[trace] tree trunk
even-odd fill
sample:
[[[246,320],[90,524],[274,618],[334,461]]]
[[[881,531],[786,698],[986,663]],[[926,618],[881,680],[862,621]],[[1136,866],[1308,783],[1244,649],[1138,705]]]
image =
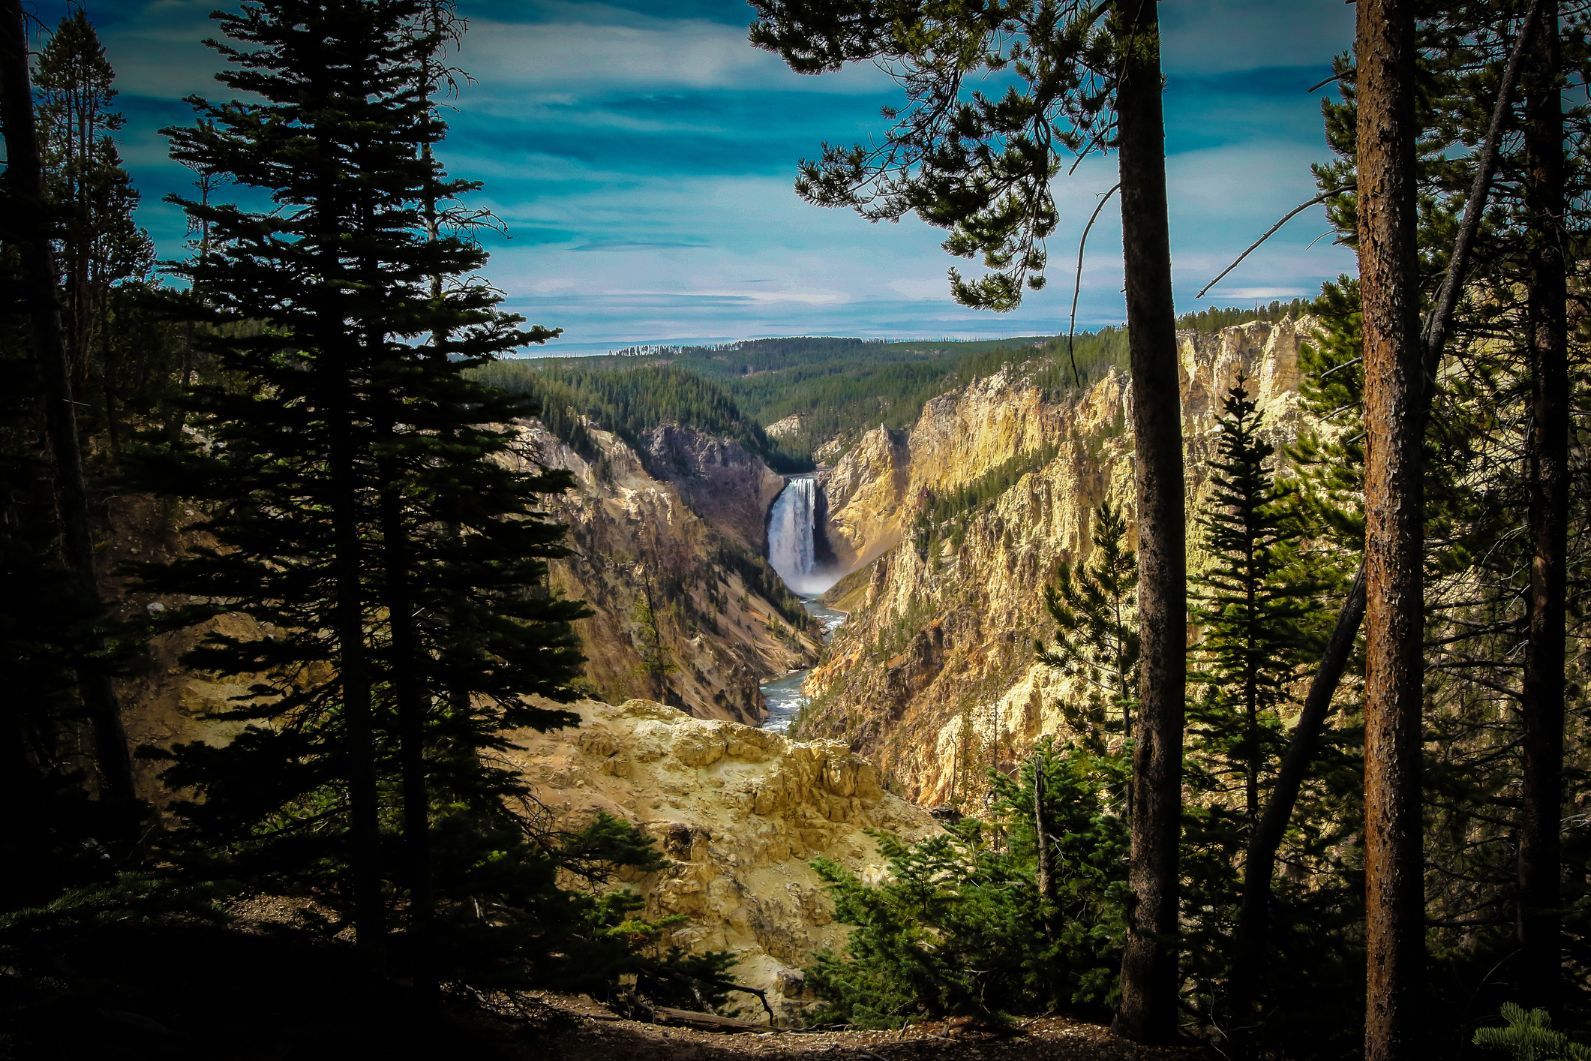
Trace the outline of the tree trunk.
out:
[[[1050,864],[1049,840],[1044,815],[1044,775],[1047,756],[1044,752],[1036,750],[1031,758],[1033,774],[1033,811],[1035,834],[1035,881],[1041,907],[1046,916],[1046,929],[1048,922],[1048,914],[1052,907],[1054,899],[1053,879]]]
[[[1231,992],[1233,1013],[1242,1021],[1251,1010],[1268,939],[1271,890],[1277,855],[1331,709],[1333,696],[1350,659],[1365,613],[1365,572],[1362,564],[1350,588],[1306,697],[1270,795],[1249,842],[1244,863],[1244,877],[1237,930]]]
[[[418,633],[413,596],[409,538],[398,481],[397,459],[389,454],[378,459],[385,597],[391,631],[391,666],[397,704],[406,873],[410,896],[410,930],[417,1015],[424,1019],[435,1009],[437,985],[433,949],[433,898],[428,790],[425,759],[426,692],[419,670],[424,652]],[[383,409],[378,427],[380,444],[389,449],[395,440],[391,401],[383,400]]]
[[[379,813],[374,756],[371,683],[364,636],[363,572],[365,560],[359,525],[359,494],[350,421],[353,415],[350,379],[337,377],[353,371],[353,366],[337,364],[333,358],[334,345],[321,350],[333,400],[327,405],[331,434],[329,461],[334,547],[332,570],[335,587],[334,622],[338,644],[338,668],[343,694],[346,770],[350,807],[350,866],[357,948],[372,979],[369,988],[381,974],[385,956],[385,917],[379,865]]]
[[[1259,653],[1257,648],[1259,619],[1257,615],[1256,594],[1257,575],[1252,531],[1247,546],[1246,564],[1245,609],[1247,628],[1245,633],[1244,696],[1245,820],[1248,829],[1251,833],[1258,818],[1259,806],[1260,746],[1258,721],[1259,701],[1258,679]]]
[[[1558,4],[1547,0],[1526,91],[1525,140],[1528,168],[1525,185],[1528,261],[1527,300],[1532,391],[1532,428],[1528,446],[1530,493],[1528,517],[1532,549],[1523,703],[1524,722],[1522,802],[1517,870],[1518,888],[1519,999],[1527,1004],[1557,1009],[1561,960],[1560,881],[1560,834],[1565,703],[1566,564],[1569,499],[1569,414],[1571,385],[1568,367],[1566,315],[1564,128],[1560,94]]]
[[[348,335],[347,314],[339,293],[356,278],[347,276],[338,251],[351,227],[345,206],[336,195],[347,179],[324,153],[318,160],[319,201],[316,238],[320,241],[316,334],[318,387],[328,432],[327,466],[332,540],[330,570],[333,598],[330,620],[337,642],[336,664],[342,691],[344,723],[344,773],[349,799],[349,868],[356,951],[363,965],[366,1018],[374,1019],[386,957],[386,927],[380,863],[380,833],[371,670],[365,634],[366,607],[364,521],[360,475],[360,451],[353,429],[360,412],[355,393],[366,369],[360,338]],[[316,91],[317,76],[311,75],[311,92]]]
[[[26,31],[19,0],[0,0],[0,112],[8,158],[6,174],[12,199],[12,224],[20,253],[44,402],[64,560],[86,602],[100,604],[70,368],[55,286],[58,275],[44,221],[46,217],[41,166],[29,77]],[[90,659],[78,666],[80,691],[92,730],[100,793],[118,829],[129,829],[137,810],[130,754],[110,676]]]
[[[1366,609],[1365,565],[1361,562],[1312,680],[1270,798],[1247,847],[1232,989],[1234,1012],[1244,1016],[1250,1010],[1269,931],[1269,909],[1276,858],[1330,712],[1333,699],[1353,651]],[[1487,135],[1477,158],[1477,168],[1442,286],[1422,332],[1424,381],[1418,405],[1422,431],[1430,410],[1447,333],[1467,270],[1497,161],[1502,132],[1524,53],[1544,0],[1535,0],[1526,15],[1502,79]]]
[[[1130,885],[1133,894],[1122,965],[1121,999],[1115,1021],[1116,1032],[1139,1043],[1172,1039],[1177,1029],[1179,852],[1186,654],[1186,579],[1184,489],[1181,420],[1168,230],[1157,1],[1118,4],[1114,15],[1123,49],[1117,101],[1125,271],[1139,534],[1141,656],[1140,695],[1133,753]]]
[[[1365,854],[1367,970],[1366,1059],[1380,1061],[1416,1057],[1419,1040],[1424,928],[1420,791],[1424,600],[1423,591],[1422,374],[1416,244],[1414,15],[1411,0],[1361,0],[1357,9],[1356,55],[1357,69],[1358,254],[1365,339],[1364,362],[1366,620],[1365,624]]]

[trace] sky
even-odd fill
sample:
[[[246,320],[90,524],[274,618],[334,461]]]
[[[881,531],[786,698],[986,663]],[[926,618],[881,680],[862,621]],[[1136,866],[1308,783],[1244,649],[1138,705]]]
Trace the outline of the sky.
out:
[[[929,338],[1051,334],[1065,331],[1080,231],[1114,176],[1115,156],[1092,158],[1055,181],[1062,223],[1049,241],[1051,284],[1009,314],[967,310],[950,299],[947,270],[977,271],[940,249],[944,233],[914,219],[874,225],[850,212],[804,204],[792,189],[797,162],[818,155],[823,141],[853,143],[885,128],[879,110],[899,97],[885,73],[865,64],[818,77],[798,75],[745,40],[753,11],[740,0],[457,0],[468,27],[456,63],[474,77],[453,103],[441,156],[452,175],[484,182],[473,201],[494,211],[506,229],[483,240],[493,254],[485,273],[530,321],[565,329],[546,352],[585,353],[631,344],[797,335]],[[1196,292],[1278,217],[1315,193],[1310,164],[1326,157],[1318,97],[1307,90],[1328,76],[1330,59],[1351,44],[1353,7],[1337,0],[1169,0],[1161,5],[1173,270],[1178,311],[1314,295],[1322,281],[1353,270],[1352,254],[1333,244],[1320,206],[1300,215],[1200,302]],[[192,175],[170,161],[160,128],[193,120],[185,95],[218,95],[217,57],[200,43],[213,32],[207,13],[227,0],[81,0],[118,74],[123,156],[144,199],[138,215],[165,258],[184,254],[185,220],[163,197],[186,190]],[[1121,322],[1123,315],[1120,214],[1110,205],[1090,235],[1079,300],[1079,330]],[[37,16],[51,26],[67,8],[64,0],[32,0]]]

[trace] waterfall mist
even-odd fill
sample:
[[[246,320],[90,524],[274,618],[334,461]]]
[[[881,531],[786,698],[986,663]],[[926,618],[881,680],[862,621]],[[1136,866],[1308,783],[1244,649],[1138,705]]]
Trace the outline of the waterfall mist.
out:
[[[791,478],[775,502],[768,521],[768,560],[792,591],[805,596],[820,595],[837,581],[837,572],[819,562],[817,542],[818,484],[813,477]]]

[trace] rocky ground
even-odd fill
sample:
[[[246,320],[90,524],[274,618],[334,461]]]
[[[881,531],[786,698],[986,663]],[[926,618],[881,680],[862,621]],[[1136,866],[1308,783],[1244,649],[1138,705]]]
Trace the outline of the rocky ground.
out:
[[[833,921],[832,904],[810,861],[820,856],[837,862],[868,880],[886,872],[873,832],[917,840],[940,829],[928,812],[883,790],[877,769],[837,741],[797,742],[772,732],[722,721],[697,719],[655,702],[632,700],[617,706],[591,701],[571,705],[582,721],[573,731],[516,734],[511,759],[533,781],[537,798],[564,828],[577,828],[601,811],[635,823],[656,839],[665,864],[659,871],[621,880],[645,899],[647,916],[684,915],[688,920],[667,941],[690,952],[729,951],[738,960],[733,975],[738,983],[764,990],[778,1015],[798,1018],[807,1004],[800,972],[820,950],[842,948],[848,930]]]
[[[1198,1047],[1144,1048],[1121,1040],[1102,1027],[1057,1017],[1023,1020],[1001,1027],[954,1021],[925,1022],[899,1031],[756,1031],[724,1033],[628,1020],[589,999],[534,993],[521,998],[516,1018],[502,1025],[504,1057],[533,1057],[541,1061],[662,1061],[728,1061],[735,1058],[780,1059],[873,1059],[877,1061],[1000,1061],[1007,1058],[1106,1061],[1193,1059],[1204,1055]]]

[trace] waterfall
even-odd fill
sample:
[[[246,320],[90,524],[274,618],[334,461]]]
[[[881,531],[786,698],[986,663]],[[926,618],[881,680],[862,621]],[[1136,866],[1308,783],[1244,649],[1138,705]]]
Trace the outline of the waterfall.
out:
[[[817,561],[816,524],[818,505],[818,486],[814,477],[791,478],[774,503],[768,522],[768,560],[792,590],[799,594],[814,595],[822,593],[834,583],[834,575],[821,569]]]

